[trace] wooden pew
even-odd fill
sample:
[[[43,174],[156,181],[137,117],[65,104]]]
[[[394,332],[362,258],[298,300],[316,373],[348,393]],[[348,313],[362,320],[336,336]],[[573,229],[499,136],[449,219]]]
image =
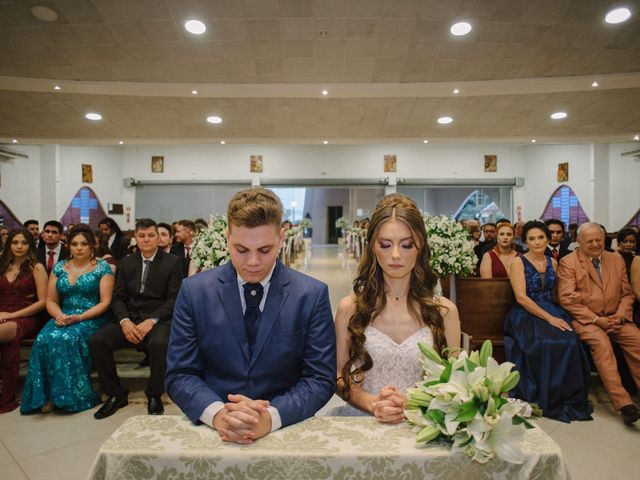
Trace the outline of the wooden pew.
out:
[[[505,362],[503,334],[504,319],[509,311],[516,303],[514,294],[508,279],[484,279],[472,277],[457,277],[455,282],[456,288],[456,302],[460,315],[462,331],[469,336],[469,346],[471,350],[479,349],[484,341],[488,339],[492,341],[495,359],[499,362]]]

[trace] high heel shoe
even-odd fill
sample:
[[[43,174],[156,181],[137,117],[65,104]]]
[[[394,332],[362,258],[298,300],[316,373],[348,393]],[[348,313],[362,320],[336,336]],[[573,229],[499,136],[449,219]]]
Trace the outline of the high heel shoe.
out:
[[[55,407],[54,406],[51,402],[47,402],[40,408],[41,413],[45,414],[49,413],[53,411]]]

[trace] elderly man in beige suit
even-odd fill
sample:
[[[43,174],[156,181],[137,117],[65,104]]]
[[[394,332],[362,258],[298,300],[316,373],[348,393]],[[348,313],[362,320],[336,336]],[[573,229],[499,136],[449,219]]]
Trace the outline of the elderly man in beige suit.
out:
[[[612,339],[618,343],[623,351],[635,383],[640,387],[640,330],[632,321],[632,304],[634,299],[627,278],[624,261],[620,255],[604,251],[605,234],[601,226],[595,223],[584,223],[578,230],[578,250],[561,259],[558,275],[558,291],[560,303],[574,318],[572,325],[582,341],[588,344],[603,384],[611,399],[615,409],[621,412],[625,424],[630,425],[640,418],[640,411],[633,403],[629,395],[622,385],[611,343]]]

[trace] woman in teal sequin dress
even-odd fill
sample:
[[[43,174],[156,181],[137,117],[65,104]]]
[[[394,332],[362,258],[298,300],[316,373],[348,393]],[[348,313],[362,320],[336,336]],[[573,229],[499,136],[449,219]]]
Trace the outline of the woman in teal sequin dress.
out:
[[[70,233],[68,239],[71,257],[55,265],[49,280],[46,303],[48,312],[52,317],[38,335],[32,348],[20,411],[26,413],[39,410],[46,414],[56,407],[71,412],[87,410],[99,403],[100,396],[92,387],[90,376],[92,362],[88,347],[88,338],[110,320],[109,306],[111,301],[114,279],[110,266],[102,259],[94,257],[95,239],[92,230],[87,225],[77,225]]]

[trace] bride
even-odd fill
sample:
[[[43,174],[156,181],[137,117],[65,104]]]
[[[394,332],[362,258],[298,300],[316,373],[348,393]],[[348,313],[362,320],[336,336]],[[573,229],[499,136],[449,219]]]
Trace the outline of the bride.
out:
[[[446,298],[434,296],[433,291],[437,278],[429,264],[430,251],[422,215],[413,200],[401,194],[390,194],[381,199],[373,213],[368,230],[367,243],[354,284],[354,292],[340,301],[336,317],[338,384],[338,394],[350,404],[339,408],[333,414],[344,415],[373,415],[382,423],[398,423],[405,420],[406,390],[423,378],[418,342],[423,341],[435,347],[440,354],[446,346],[454,350],[460,345],[460,328],[457,307]]]

